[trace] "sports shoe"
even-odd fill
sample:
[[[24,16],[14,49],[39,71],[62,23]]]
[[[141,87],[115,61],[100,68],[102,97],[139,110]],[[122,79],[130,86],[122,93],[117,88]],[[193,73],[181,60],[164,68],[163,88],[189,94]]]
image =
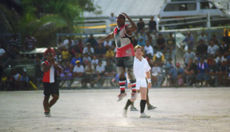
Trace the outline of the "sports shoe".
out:
[[[50,112],[44,112],[45,116],[47,117],[51,117],[51,116]]]
[[[131,111],[138,111],[138,110],[135,106],[131,105],[130,110]]]
[[[146,113],[141,113],[140,118],[150,118],[151,116],[144,114]]]
[[[150,106],[149,104],[147,108],[149,109],[147,110],[152,110],[158,108],[154,106],[150,104]]]
[[[123,117],[125,117],[126,119],[127,115],[127,110],[125,108],[123,111]]]
[[[116,101],[120,101],[128,94],[124,93],[120,93],[118,96],[118,100]]]

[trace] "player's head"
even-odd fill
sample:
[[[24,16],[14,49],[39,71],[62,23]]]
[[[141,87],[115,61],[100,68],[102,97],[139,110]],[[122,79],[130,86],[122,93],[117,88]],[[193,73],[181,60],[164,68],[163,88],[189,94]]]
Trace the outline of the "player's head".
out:
[[[118,27],[121,27],[125,25],[125,16],[123,14],[119,14],[117,18],[117,23]]]
[[[138,45],[136,46],[135,46],[134,50],[135,52],[135,56],[138,57],[145,55],[144,54],[144,50],[142,46]]]

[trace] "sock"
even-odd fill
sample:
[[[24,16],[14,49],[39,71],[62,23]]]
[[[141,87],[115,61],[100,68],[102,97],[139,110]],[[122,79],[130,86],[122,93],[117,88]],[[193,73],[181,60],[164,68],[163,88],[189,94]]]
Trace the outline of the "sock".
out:
[[[124,79],[119,79],[120,93],[125,93],[125,88],[126,80]]]
[[[128,99],[126,104],[125,109],[126,111],[128,108],[130,104],[131,106],[132,102],[129,100],[131,99]]]
[[[136,80],[131,80],[130,83],[131,81],[132,92],[136,93]]]
[[[143,113],[145,109],[146,101],[147,100],[141,100],[140,103],[140,107],[141,111],[139,112]]]

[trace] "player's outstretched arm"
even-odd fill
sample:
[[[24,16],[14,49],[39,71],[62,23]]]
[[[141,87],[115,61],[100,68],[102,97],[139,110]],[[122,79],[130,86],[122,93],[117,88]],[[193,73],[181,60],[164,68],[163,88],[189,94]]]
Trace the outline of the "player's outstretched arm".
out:
[[[104,43],[103,42],[114,38],[114,33],[113,32],[109,34],[105,37],[97,41],[100,43]]]

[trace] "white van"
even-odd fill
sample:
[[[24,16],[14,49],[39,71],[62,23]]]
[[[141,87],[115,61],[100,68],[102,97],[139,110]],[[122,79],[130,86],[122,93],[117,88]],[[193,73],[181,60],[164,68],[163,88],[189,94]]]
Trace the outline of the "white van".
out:
[[[214,3],[208,0],[168,0],[168,1],[164,3],[159,13],[159,26],[171,28],[174,28],[187,27],[192,25],[193,27],[202,26],[202,27],[207,25],[207,20],[209,15],[210,21],[212,26],[216,26],[220,24],[227,23],[225,24],[229,23],[230,19],[226,17],[226,14],[221,10],[216,7]]]

